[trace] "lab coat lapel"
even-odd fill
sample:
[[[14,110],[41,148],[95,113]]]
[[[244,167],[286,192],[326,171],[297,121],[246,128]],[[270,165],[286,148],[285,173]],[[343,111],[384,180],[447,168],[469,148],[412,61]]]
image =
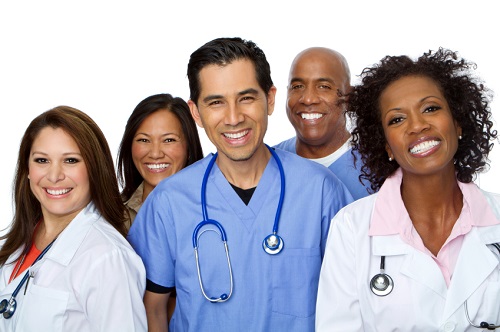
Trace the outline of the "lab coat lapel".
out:
[[[89,231],[92,224],[100,217],[93,203],[89,203],[68,225],[55,241],[53,246],[47,253],[42,260],[36,263],[33,267],[34,271],[38,270],[43,263],[44,259],[50,259],[66,266],[68,265]]]
[[[500,227],[495,226],[475,228],[474,226],[469,233],[465,236],[449,288],[448,296],[445,307],[443,320],[449,318],[478,288],[499,264],[498,257],[486,246],[488,244],[500,242]]]

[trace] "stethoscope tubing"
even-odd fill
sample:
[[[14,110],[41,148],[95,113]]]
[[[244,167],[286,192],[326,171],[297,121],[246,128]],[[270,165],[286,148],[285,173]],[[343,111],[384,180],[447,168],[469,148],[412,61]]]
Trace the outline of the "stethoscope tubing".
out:
[[[9,319],[15,313],[16,305],[17,307],[16,298],[22,287],[30,276],[30,269],[28,269],[10,297],[9,302],[5,299],[0,302],[0,313],[2,313],[4,318]],[[54,243],[55,239],[38,255],[38,256],[30,267],[30,268],[43,258],[43,257],[48,251]]]

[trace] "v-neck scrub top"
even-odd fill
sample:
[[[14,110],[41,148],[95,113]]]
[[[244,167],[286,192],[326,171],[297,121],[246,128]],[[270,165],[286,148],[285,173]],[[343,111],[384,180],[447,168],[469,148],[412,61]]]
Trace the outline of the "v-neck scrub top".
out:
[[[129,233],[128,238],[135,250],[142,258],[146,268],[147,279],[164,287],[177,287],[177,305],[170,325],[171,331],[234,331],[238,329],[248,331],[314,331],[315,304],[320,269],[330,221],[341,208],[353,200],[351,195],[342,183],[325,167],[292,154],[276,149],[284,169],[286,186],[278,233],[284,239],[284,247],[281,253],[272,256],[264,252],[261,241],[272,231],[280,194],[280,175],[275,159],[271,158],[248,205],[244,204],[215,163],[209,175],[206,190],[206,198],[208,217],[221,223],[226,231],[234,281],[234,290],[230,299],[223,303],[211,303],[203,297],[198,280],[192,237],[194,228],[203,220],[201,202],[201,184],[211,155],[162,181],[148,197],[141,208]],[[230,283],[227,262],[220,234],[206,230],[199,239],[200,265],[204,287],[208,296],[218,297],[223,293],[229,293]]]

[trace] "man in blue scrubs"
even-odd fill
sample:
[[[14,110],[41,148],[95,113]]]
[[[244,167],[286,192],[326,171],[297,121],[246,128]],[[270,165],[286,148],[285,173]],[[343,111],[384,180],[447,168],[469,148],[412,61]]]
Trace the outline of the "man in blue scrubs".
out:
[[[346,186],[355,200],[367,196],[370,185],[367,181],[360,183],[359,177],[362,164],[358,154],[356,164],[351,153],[350,142],[350,134],[346,128],[346,119],[344,115],[346,100],[345,94],[351,90],[349,69],[346,59],[339,53],[328,48],[314,47],[303,51],[296,56],[290,68],[286,107],[287,115],[296,132],[296,136],[276,145],[276,147],[315,161],[329,168]]]
[[[148,318],[149,331],[168,331],[166,305],[171,292],[175,287],[177,294],[177,305],[169,327],[172,331],[313,331],[318,280],[330,221],[339,209],[352,201],[351,195],[342,183],[324,167],[285,151],[276,150],[276,158],[263,142],[270,116],[274,108],[276,90],[271,79],[269,65],[263,52],[253,42],[235,38],[220,38],[209,42],[192,53],[188,66],[190,90],[189,106],[196,123],[204,129],[217,150],[217,155],[210,155],[161,182],[148,197],[138,214],[127,238],[143,259],[147,272],[147,291],[144,299]],[[280,253],[270,254],[264,250],[263,240],[275,231],[282,239],[283,247]],[[282,193],[283,203],[276,230],[275,219]],[[220,225],[210,222],[193,232],[203,219],[216,220]],[[228,257],[221,241],[223,231],[227,237]],[[282,164],[285,182],[282,182],[278,159]],[[198,262],[195,256],[193,242],[198,246]],[[202,212],[202,193],[205,201],[206,213]]]

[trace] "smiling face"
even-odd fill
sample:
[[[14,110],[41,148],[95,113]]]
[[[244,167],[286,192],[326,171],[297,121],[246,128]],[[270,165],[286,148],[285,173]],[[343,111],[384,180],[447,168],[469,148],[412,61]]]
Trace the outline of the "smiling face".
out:
[[[59,128],[46,127],[40,131],[31,148],[29,159],[29,171],[30,187],[34,195],[41,204],[42,212],[45,219],[63,218],[71,221],[91,200],[89,180],[86,166],[75,140],[63,130]]]
[[[200,70],[199,77],[201,92],[196,106],[190,99],[189,104],[193,117],[199,126],[204,128],[210,140],[215,146],[219,152],[218,163],[228,161],[246,161],[251,159],[259,149],[265,150],[263,140],[268,124],[268,116],[272,114],[276,90],[273,86],[267,95],[260,87],[257,81],[255,69],[253,63],[248,60],[237,60],[222,67],[217,65],[209,65]]]
[[[331,50],[320,48],[312,48],[303,52],[296,57],[290,69],[287,97],[287,115],[296,132],[298,143],[318,147],[325,146],[325,155],[330,154],[343,144],[348,137],[345,127],[344,104],[340,103],[339,91],[343,94],[347,93],[350,88],[349,76],[346,62],[341,55]]]
[[[180,121],[171,111],[162,109],[155,112],[145,118],[136,131],[132,144],[132,158],[136,168],[144,180],[144,198],[162,180],[182,169],[186,165],[187,157],[187,144]]]
[[[381,113],[381,119],[387,143],[386,148],[388,155],[396,161],[406,173],[419,174],[429,174],[446,171],[454,171],[454,156],[458,147],[458,137],[461,133],[461,129],[453,118],[447,102],[438,85],[431,78],[419,76],[407,76],[399,79],[390,84],[381,94],[379,101]]]

